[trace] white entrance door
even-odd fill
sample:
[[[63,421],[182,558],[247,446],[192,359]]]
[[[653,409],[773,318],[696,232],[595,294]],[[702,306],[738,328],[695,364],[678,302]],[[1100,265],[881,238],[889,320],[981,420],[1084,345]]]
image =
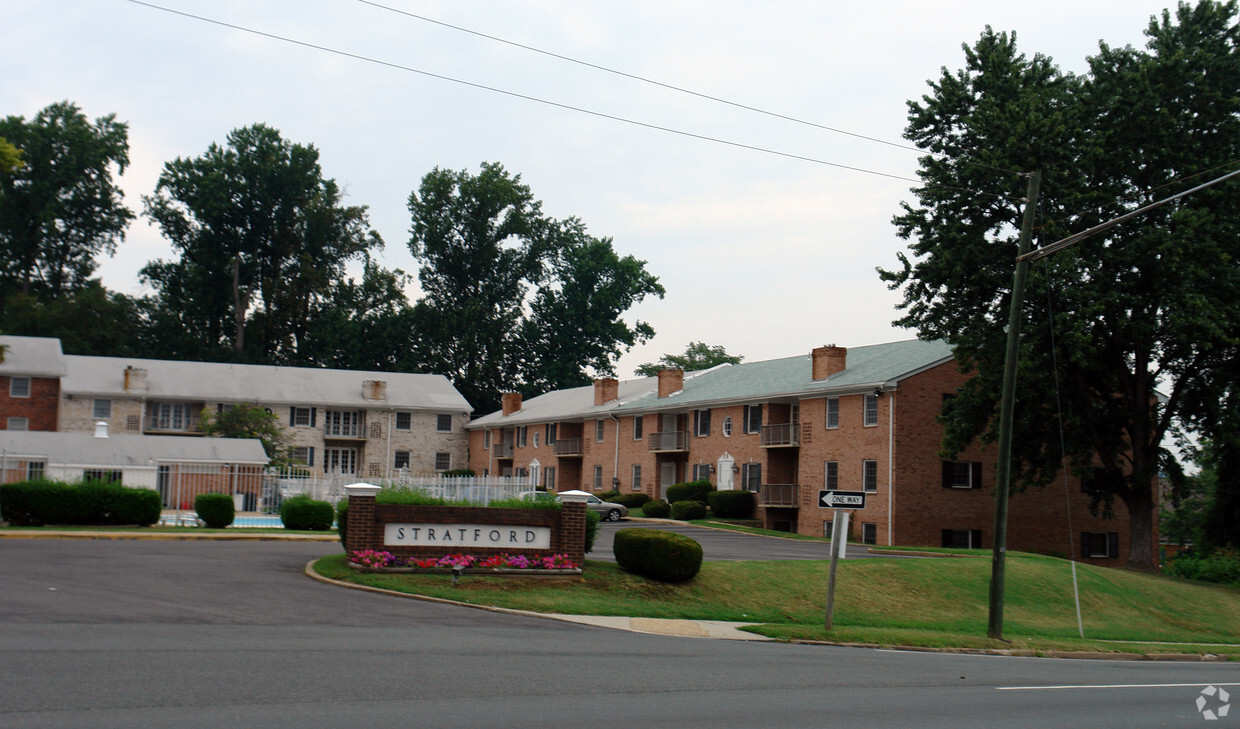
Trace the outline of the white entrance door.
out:
[[[717,461],[717,491],[735,490],[734,472],[735,460],[729,453],[725,452]]]
[[[668,487],[676,483],[676,462],[665,461],[661,463],[660,470],[660,498],[666,499]]]

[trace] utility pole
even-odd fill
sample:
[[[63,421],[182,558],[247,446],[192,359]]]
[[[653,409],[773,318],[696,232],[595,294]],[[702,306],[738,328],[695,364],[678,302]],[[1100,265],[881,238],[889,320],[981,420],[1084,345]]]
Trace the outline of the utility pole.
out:
[[[1012,426],[1014,415],[1015,393],[1020,331],[1026,283],[1030,262],[1022,257],[1031,249],[1032,230],[1040,187],[1040,171],[1028,173],[1029,179],[1010,304],[1006,344],[1006,354],[1001,394],[997,470],[996,475],[994,531],[989,602],[989,623],[988,634],[990,638],[1002,639],[1005,579],[1006,536],[1011,474]]]

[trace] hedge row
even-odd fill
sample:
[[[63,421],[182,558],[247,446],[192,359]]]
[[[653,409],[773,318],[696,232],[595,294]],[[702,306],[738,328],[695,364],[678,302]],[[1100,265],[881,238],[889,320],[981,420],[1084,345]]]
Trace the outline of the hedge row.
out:
[[[127,525],[150,526],[159,520],[162,505],[159,493],[153,490],[127,488],[118,483],[94,480],[72,483],[47,480],[33,480],[0,486],[0,516],[14,526],[75,525],[85,526],[108,525]]]
[[[675,484],[668,487],[666,496],[668,501],[673,504],[679,501],[699,501],[705,503],[707,499],[707,494],[714,490],[708,480],[700,480]]]
[[[754,512],[756,503],[754,493],[746,490],[729,490],[727,491],[713,491],[707,494],[707,502],[713,514],[722,518],[749,518]]]

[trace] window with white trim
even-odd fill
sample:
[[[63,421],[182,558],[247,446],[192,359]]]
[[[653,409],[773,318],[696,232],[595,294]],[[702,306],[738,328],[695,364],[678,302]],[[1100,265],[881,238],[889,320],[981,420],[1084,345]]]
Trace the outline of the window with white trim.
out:
[[[966,489],[982,489],[982,464],[978,462],[960,462],[942,461],[942,484],[943,488]]]
[[[863,425],[867,427],[878,425],[878,396],[875,394],[866,394],[864,397]]]
[[[46,461],[39,461],[33,460],[27,462],[26,475],[27,480],[38,480],[44,478],[46,466]]]
[[[634,417],[633,424],[633,439],[640,441],[643,437],[643,426],[644,416],[639,415]]]
[[[597,492],[602,490],[603,474],[603,469],[601,465],[596,465],[593,469],[592,490]]]
[[[839,485],[838,482],[839,465],[837,461],[826,461],[824,465],[824,490],[837,490]]]
[[[760,432],[762,421],[762,405],[746,405],[744,408],[744,434],[754,434]]]
[[[876,460],[871,460],[867,459],[862,461],[863,469],[863,489],[867,492],[876,492],[878,481],[878,464]]]
[[[839,427],[839,398],[828,398],[826,402],[826,420],[825,427],[829,429],[834,429]]]
[[[554,446],[557,440],[558,434],[558,424],[554,423],[548,423],[546,426],[546,432],[545,441],[548,446]]]
[[[540,445],[540,432],[535,431],[532,438],[533,448],[537,449]]]
[[[483,449],[488,451],[491,447],[491,430],[484,430],[484,438]]]
[[[291,426],[296,427],[315,427],[315,408],[309,407],[300,407],[294,406],[290,408],[290,416],[289,421]]]
[[[697,464],[693,464],[692,471],[692,481],[710,481],[710,464],[702,463]]]
[[[446,471],[451,469],[451,454],[447,452],[436,452],[435,455],[434,470],[438,472]]]
[[[698,437],[710,436],[711,416],[710,409],[694,410],[694,435]]]
[[[632,465],[631,484],[631,489],[634,491],[641,491],[641,481],[642,467],[638,464]]]
[[[756,493],[760,491],[761,477],[761,463],[753,462],[743,464],[742,469],[742,489]]]
[[[605,422],[602,418],[595,421],[595,438],[596,442],[603,442],[605,437]]]
[[[310,467],[314,467],[314,447],[310,446],[294,446],[289,449],[290,459],[294,462]]]
[[[726,416],[721,423],[721,431],[724,437],[730,437],[732,433],[732,421],[730,416]]]
[[[10,397],[17,398],[29,398],[31,390],[31,381],[29,377],[10,377]]]
[[[325,435],[329,437],[333,436],[344,437],[364,437],[361,413],[356,411],[347,411],[325,410]],[[340,471],[344,473],[354,473],[354,471]]]
[[[323,468],[325,473],[357,474],[358,455],[357,450],[352,448],[324,448],[323,459]]]
[[[526,447],[528,436],[528,426],[518,426],[516,429],[516,447]]]
[[[106,420],[111,418],[112,404],[111,399],[101,398],[95,398],[93,402],[92,418],[98,420]]]
[[[393,468],[398,469],[407,469],[410,465],[410,451],[406,450],[395,450],[394,455]]]

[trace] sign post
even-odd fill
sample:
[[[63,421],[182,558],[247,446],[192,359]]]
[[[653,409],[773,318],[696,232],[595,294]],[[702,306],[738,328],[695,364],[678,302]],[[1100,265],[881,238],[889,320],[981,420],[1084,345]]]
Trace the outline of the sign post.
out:
[[[848,525],[851,509],[865,508],[865,492],[856,492],[824,490],[819,493],[819,508],[833,508],[831,544],[831,555],[825,611],[824,624],[827,631],[832,629],[834,593],[838,560],[846,556]]]

